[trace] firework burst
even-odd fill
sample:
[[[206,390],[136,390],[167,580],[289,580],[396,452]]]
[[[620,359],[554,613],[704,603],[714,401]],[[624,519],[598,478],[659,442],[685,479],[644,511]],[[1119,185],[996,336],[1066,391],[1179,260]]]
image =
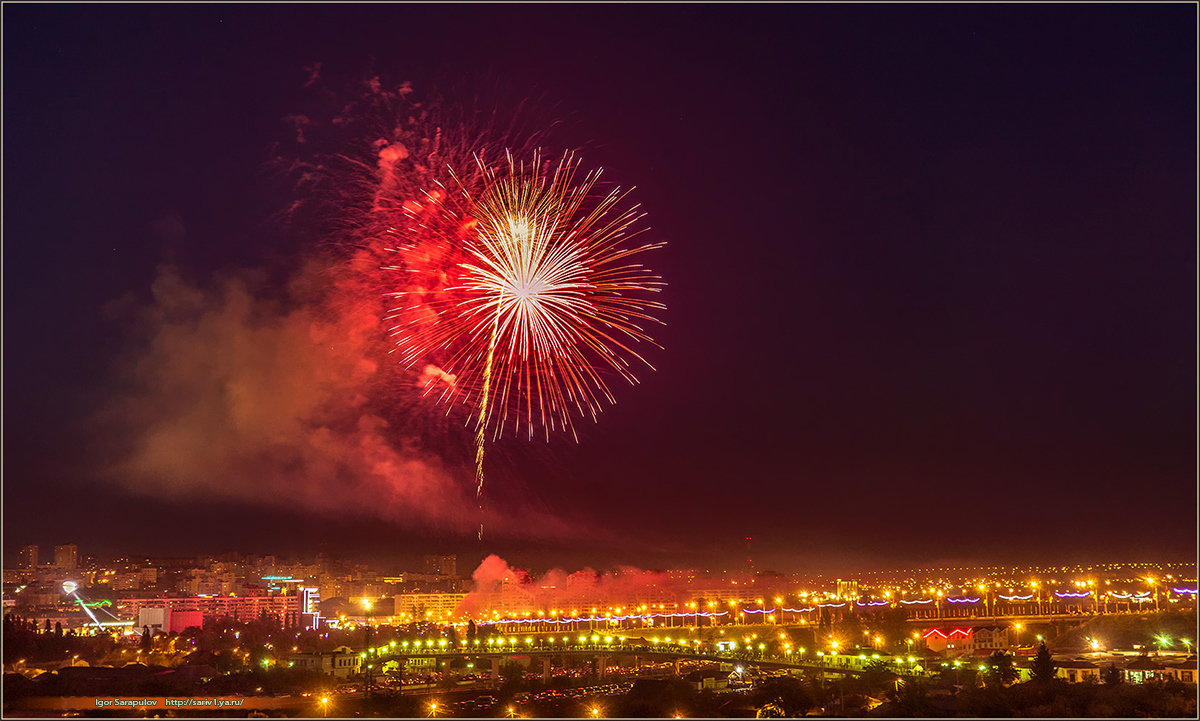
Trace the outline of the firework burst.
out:
[[[401,365],[425,370],[424,390],[446,403],[460,402],[484,412],[476,423],[498,438],[508,430],[532,436],[537,429],[574,432],[574,417],[596,418],[605,403],[615,403],[607,375],[635,384],[634,365],[650,366],[634,346],[654,343],[646,329],[664,305],[647,297],[661,290],[662,280],[637,260],[640,254],[661,247],[662,243],[630,244],[642,215],[636,207],[617,209],[626,194],[617,188],[601,196],[595,192],[599,171],[579,177],[579,160],[568,153],[550,170],[536,154],[528,165],[507,154],[501,170],[479,163],[471,181],[452,174],[451,188],[441,185],[407,208],[417,236],[436,236],[436,252],[430,252],[428,239],[395,249],[404,261],[389,267],[411,276],[401,283],[409,289],[389,293],[403,302],[388,316],[395,322],[390,329]]]
[[[494,439],[509,431],[533,437],[536,429],[574,433],[574,418],[596,418],[605,404],[616,402],[609,383],[615,378],[636,384],[635,366],[651,367],[636,348],[643,344],[656,345],[646,330],[665,306],[650,298],[664,286],[660,278],[638,261],[642,253],[661,247],[660,243],[633,244],[642,215],[636,206],[621,210],[624,191],[597,192],[600,171],[579,174],[580,161],[568,152],[553,167],[535,154],[528,164],[507,155],[498,169],[478,159],[468,178],[455,173],[405,208],[411,240],[393,249],[400,261],[387,267],[397,273],[401,289],[388,293],[400,301],[387,318],[401,365],[424,371],[423,390],[449,406],[461,403],[472,409],[477,435],[477,463],[481,485],[483,440],[489,431]]]

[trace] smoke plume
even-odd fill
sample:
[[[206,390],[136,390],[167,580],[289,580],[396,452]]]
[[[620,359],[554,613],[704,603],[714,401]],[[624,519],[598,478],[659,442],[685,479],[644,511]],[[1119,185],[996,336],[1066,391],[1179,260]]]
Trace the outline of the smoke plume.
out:
[[[389,361],[376,307],[351,288],[339,287],[321,263],[311,263],[293,277],[283,299],[272,299],[262,276],[247,272],[232,274],[206,289],[185,281],[173,267],[161,268],[153,284],[153,303],[138,318],[144,336],[127,355],[119,371],[125,389],[101,417],[119,454],[109,474],[130,491],[167,499],[231,500],[332,513],[364,513],[413,525],[464,531],[481,521],[472,494],[439,448],[429,448],[412,428],[437,422],[444,415],[432,408],[422,417],[415,381]],[[535,524],[517,508],[484,519],[495,530],[523,528],[523,535],[556,534],[562,528],[546,518]]]
[[[633,599],[646,599],[684,592],[688,589],[686,582],[661,571],[651,571],[625,566],[603,573],[587,568],[571,573],[557,567],[535,577],[526,570],[512,567],[500,557],[493,554],[484,559],[472,574],[473,585],[471,591],[460,606],[460,610],[473,613],[487,610],[498,595],[515,593],[528,601],[528,610],[545,609],[568,609],[629,603]]]

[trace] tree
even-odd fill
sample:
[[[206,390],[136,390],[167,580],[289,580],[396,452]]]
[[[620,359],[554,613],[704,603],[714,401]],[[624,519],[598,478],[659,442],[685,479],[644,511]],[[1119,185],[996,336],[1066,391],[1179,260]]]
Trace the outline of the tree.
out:
[[[49,618],[46,618],[44,624],[44,633],[50,633],[51,629],[51,623]]]
[[[1052,658],[1043,640],[1039,647],[1033,662],[1032,671],[1032,680],[1041,683],[1048,683],[1052,681],[1056,678],[1057,667],[1053,663]]]
[[[144,625],[141,640],[141,650],[148,652],[151,650],[151,634],[148,625]]]
[[[987,685],[1007,686],[1013,683],[1018,677],[1018,673],[1013,664],[1013,656],[1001,650],[995,650],[987,661],[988,669],[985,675]]]
[[[760,717],[770,717],[785,716],[789,717],[802,716],[808,710],[816,705],[800,680],[789,677],[781,677],[768,680],[756,689],[751,700],[759,707]]]
[[[1108,686],[1114,686],[1120,684],[1123,680],[1121,670],[1115,664],[1111,664],[1102,671],[1102,679],[1104,684]]]
[[[475,623],[473,620],[469,620],[467,630],[467,637],[468,645],[472,644],[476,640],[477,628]]]
[[[933,714],[934,708],[929,697],[926,685],[912,678],[902,680],[894,695],[898,710],[897,716],[909,717],[918,716],[927,716]]]
[[[62,637],[63,631],[61,622],[56,621],[54,627],[54,633],[56,637]]]

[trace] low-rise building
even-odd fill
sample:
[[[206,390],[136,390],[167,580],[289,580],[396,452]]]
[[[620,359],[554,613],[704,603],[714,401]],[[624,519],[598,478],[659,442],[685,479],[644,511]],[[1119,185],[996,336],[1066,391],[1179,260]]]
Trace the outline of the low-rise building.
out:
[[[349,647],[341,646],[330,652],[320,653],[293,653],[289,658],[289,666],[298,669],[318,671],[323,674],[341,678],[349,677],[358,673],[362,662],[362,656],[353,652]]]
[[[968,627],[947,629],[935,628],[928,629],[923,635],[924,642],[930,650],[950,656],[963,655],[970,655],[974,649],[974,629]]]
[[[975,626],[971,635],[973,651],[977,652],[984,651],[989,653],[999,650],[1006,650],[1010,649],[1009,634],[1009,627],[1005,626]]]
[[[1198,674],[1197,676],[1198,667],[1196,657],[1192,657],[1186,660],[1174,662],[1168,662],[1164,663],[1164,672],[1179,681],[1186,683],[1197,683]]]
[[[1101,669],[1097,664],[1084,660],[1064,660],[1055,662],[1057,666],[1056,676],[1073,683],[1082,682],[1099,682],[1101,678]]]
[[[1174,676],[1163,662],[1153,657],[1147,656],[1141,656],[1125,664],[1123,671],[1124,680],[1129,683],[1139,684],[1168,678]]]

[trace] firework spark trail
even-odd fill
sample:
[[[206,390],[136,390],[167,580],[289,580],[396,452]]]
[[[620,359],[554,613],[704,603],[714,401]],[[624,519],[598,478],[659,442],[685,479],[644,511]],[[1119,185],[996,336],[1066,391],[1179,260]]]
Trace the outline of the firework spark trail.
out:
[[[484,525],[483,519],[482,496],[484,480],[484,473],[485,433],[488,414],[488,402],[491,379],[491,374],[499,320],[497,313],[492,329],[488,353],[483,373],[483,383],[475,441],[476,445],[476,496],[480,514],[480,523],[478,531],[478,538],[482,541]]]

